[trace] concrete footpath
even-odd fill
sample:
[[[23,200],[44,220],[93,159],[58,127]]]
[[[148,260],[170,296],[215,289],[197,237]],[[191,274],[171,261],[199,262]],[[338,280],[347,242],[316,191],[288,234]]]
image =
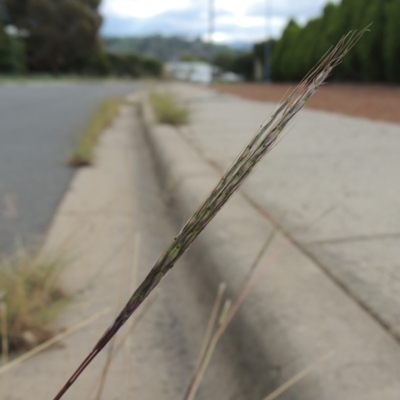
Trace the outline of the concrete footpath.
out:
[[[173,217],[167,194],[160,187],[150,150],[135,108],[124,103],[117,118],[102,134],[96,150],[95,165],[77,172],[53,220],[45,242],[44,255],[61,254],[67,262],[62,277],[62,285],[72,296],[71,301],[56,318],[55,328],[61,330],[62,339],[55,345],[24,360],[13,357],[10,364],[0,365],[0,400],[51,399],[77,367],[113,320],[136,286],[142,281],[155,261],[165,249],[180,227]],[[210,274],[199,258],[184,257],[173,272],[166,277],[153,294],[158,297],[146,308],[142,308],[121,330],[112,345],[103,351],[67,393],[64,400],[109,400],[113,399],[170,400],[181,399],[192,376],[214,301],[219,280]],[[239,331],[226,333],[218,345],[195,400],[217,399],[262,400],[271,390],[264,378],[270,367],[246,349],[253,349],[252,337]],[[239,317],[231,325],[245,326]]]
[[[267,360],[268,367],[263,370],[268,387],[277,387],[321,357],[330,356],[310,374],[282,395],[279,399],[334,400],[398,399],[400,395],[400,275],[398,251],[400,236],[400,209],[397,203],[400,193],[399,177],[400,129],[398,125],[353,118],[322,112],[304,110],[295,121],[286,137],[266,158],[241,191],[227,205],[199,238],[192,252],[203,258],[204,265],[210,265],[210,282],[225,280],[234,293],[248,275],[258,254],[263,253],[252,276],[257,283],[239,313],[243,334],[248,336],[251,345],[240,350],[256,359]],[[186,85],[175,85],[171,88],[192,111],[190,126],[178,129],[156,124],[144,95],[142,115],[161,176],[178,206],[182,219],[188,218],[208,193],[253,133],[273,109],[274,105],[245,100],[221,94],[209,89]],[[263,252],[268,237],[275,228],[277,233],[273,243]]]

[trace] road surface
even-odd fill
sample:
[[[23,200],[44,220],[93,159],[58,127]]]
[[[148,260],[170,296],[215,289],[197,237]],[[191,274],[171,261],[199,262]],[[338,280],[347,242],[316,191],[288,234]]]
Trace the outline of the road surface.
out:
[[[100,101],[108,97],[124,95],[134,91],[138,84],[126,82],[47,82],[43,83],[36,82],[25,84],[0,84],[0,253],[9,253],[20,243],[31,244],[43,235],[72,177],[74,170],[66,166],[66,159],[82,126]]]

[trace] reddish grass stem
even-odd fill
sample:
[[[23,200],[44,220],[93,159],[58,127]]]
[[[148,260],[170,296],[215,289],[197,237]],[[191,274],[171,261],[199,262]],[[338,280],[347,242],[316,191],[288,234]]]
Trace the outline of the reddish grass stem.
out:
[[[284,129],[293,118],[304,106],[307,101],[327,79],[334,67],[338,65],[367,29],[366,28],[359,32],[354,31],[344,36],[334,48],[324,56],[316,67],[306,76],[289,96],[281,102],[276,110],[271,116],[261,127],[203,203],[185,225],[153,267],[148,275],[134,293],[111,325],[96,344],[93,349],[55,397],[54,400],[59,400],[72,385],[86,368],[110,341],[133,313],[138,308],[166,274],[171,269],[186,250],[250,174],[261,159],[266,154],[276,145]]]

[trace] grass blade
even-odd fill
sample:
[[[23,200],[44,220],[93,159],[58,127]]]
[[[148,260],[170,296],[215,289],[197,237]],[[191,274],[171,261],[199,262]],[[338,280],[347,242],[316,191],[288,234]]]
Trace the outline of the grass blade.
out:
[[[329,353],[325,355],[308,366],[294,376],[266,397],[264,400],[273,400],[275,399],[295,384],[304,378],[313,371],[320,365],[325,362],[333,355]]]
[[[6,364],[0,368],[0,375],[37,354],[81,329],[92,323],[109,312],[108,307],[102,311],[98,313],[93,315],[86,319],[69,328],[65,331],[53,337],[47,341],[41,344],[11,361]]]

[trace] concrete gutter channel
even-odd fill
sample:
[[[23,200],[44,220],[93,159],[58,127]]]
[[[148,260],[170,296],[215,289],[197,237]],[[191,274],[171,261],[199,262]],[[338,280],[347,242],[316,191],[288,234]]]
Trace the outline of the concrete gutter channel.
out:
[[[251,374],[260,378],[251,396],[260,399],[323,356],[330,356],[307,376],[278,398],[286,400],[292,399],[317,400],[400,399],[400,347],[398,342],[367,312],[339,286],[323,272],[317,264],[278,230],[272,244],[261,257],[254,275],[256,283],[229,329],[237,339],[238,346],[242,349],[243,361]],[[246,277],[257,255],[263,248],[271,232],[276,229],[268,219],[253,207],[241,193],[235,195],[205,231],[197,240],[190,253],[203,267],[204,282],[214,289],[222,281],[226,282],[232,294],[236,292]],[[174,202],[180,220],[185,221],[198,206],[219,179],[217,172],[203,160],[188,142],[184,140],[177,129],[156,123],[145,94],[140,95],[141,115],[160,178]]]

